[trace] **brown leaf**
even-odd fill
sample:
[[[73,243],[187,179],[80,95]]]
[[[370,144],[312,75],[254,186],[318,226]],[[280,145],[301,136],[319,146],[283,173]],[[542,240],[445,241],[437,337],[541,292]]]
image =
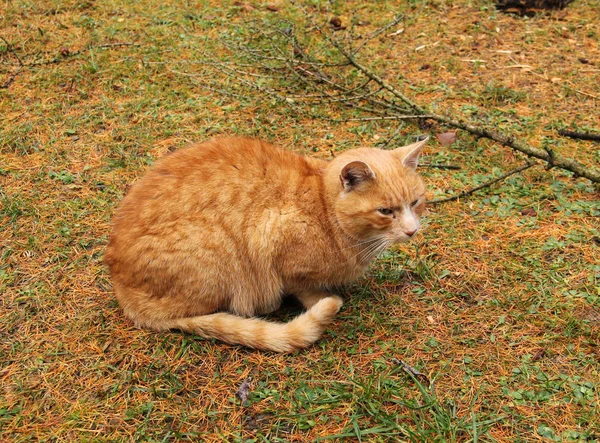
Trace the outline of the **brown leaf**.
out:
[[[253,378],[249,377],[248,378],[244,380],[238,389],[236,393],[236,395],[241,401],[243,406],[246,406],[248,401],[248,396],[250,392],[250,384]]]
[[[444,133],[436,134],[436,138],[440,143],[441,145],[446,147],[449,146],[456,141],[457,137],[455,132],[446,132]]]
[[[335,16],[330,19],[330,23],[332,26],[333,27],[339,29],[342,27],[342,23],[340,18]]]
[[[533,217],[537,216],[537,212],[532,208],[524,208],[519,212],[524,216],[529,216]]]
[[[280,10],[280,9],[279,5],[271,3],[265,6],[267,10],[274,12],[276,12]]]

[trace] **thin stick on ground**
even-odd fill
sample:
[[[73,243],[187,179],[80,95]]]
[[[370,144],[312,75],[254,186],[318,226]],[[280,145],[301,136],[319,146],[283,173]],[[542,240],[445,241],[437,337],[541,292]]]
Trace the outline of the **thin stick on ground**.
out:
[[[421,163],[420,162],[419,167],[430,168],[444,169],[451,170],[460,170],[463,168],[459,165],[451,164],[437,164],[425,163]]]
[[[404,19],[404,15],[398,15],[395,19],[386,25],[378,29],[365,38],[356,48],[354,48],[352,52],[356,54],[367,44],[372,40],[376,38],[380,35],[386,31],[399,23]]]
[[[4,37],[0,36],[0,39],[6,44],[7,48],[7,52],[14,55],[18,62],[18,68],[15,72],[11,73],[7,81],[0,85],[0,89],[8,89],[22,70],[25,65],[23,63],[20,57],[12,47],[12,46]]]
[[[479,185],[475,187],[462,192],[456,195],[446,198],[429,201],[428,203],[433,204],[439,204],[454,201],[472,194],[482,189],[489,187],[494,184],[499,182],[513,175],[521,172],[532,167],[537,165],[538,163],[534,161],[530,161],[525,164],[521,166],[511,170],[500,176]]]
[[[581,140],[600,141],[600,134],[584,132],[572,131],[562,129],[557,131],[559,135]]]
[[[429,115],[418,114],[420,115],[401,115],[373,117],[354,118],[340,119],[336,119],[331,121],[338,122],[362,121],[370,121],[393,120],[407,120],[414,119],[433,118]]]
[[[96,49],[108,49],[129,46],[140,46],[134,43],[122,42],[117,43],[113,43],[96,45],[92,45],[82,49],[74,51],[66,51],[60,54],[62,55],[46,60],[42,60],[23,64],[28,67],[33,66],[37,66],[53,64],[64,62],[75,57],[76,56],[81,54],[86,51]]]
[[[296,2],[292,2],[304,12],[313,29],[317,30],[323,38],[343,56],[349,64],[353,66],[368,79],[379,86],[383,90],[392,95],[393,100],[378,96],[377,104],[372,97],[368,97],[366,101],[376,107],[382,108],[382,100],[384,101],[386,113],[385,117],[390,117],[398,119],[405,119],[408,113],[412,114],[411,119],[415,115],[424,117],[452,127],[464,130],[476,136],[489,139],[515,150],[548,163],[548,168],[557,168],[572,172],[578,177],[584,177],[595,183],[600,183],[600,170],[594,169],[580,163],[573,159],[551,153],[547,150],[536,148],[518,140],[513,136],[504,134],[492,129],[470,123],[463,120],[432,113],[427,108],[420,105],[381,78],[376,72],[358,62],[355,57],[356,53],[352,48],[346,48],[323,27],[318,24],[307,10]],[[297,44],[296,39],[292,36],[293,43]],[[330,84],[335,82],[328,80]]]
[[[551,167],[556,167],[570,171],[579,176],[587,178],[593,182],[600,183],[600,171],[589,168],[572,159],[550,154],[546,151],[530,146],[514,138],[490,129],[479,127],[467,122],[435,114],[414,102],[398,90],[387,83],[371,70],[361,64],[333,38],[326,33],[322,28],[314,24],[321,33],[355,68],[410,107],[415,113],[456,128],[462,129],[477,136],[487,138],[525,154],[548,162]]]
[[[122,42],[111,43],[96,45],[91,45],[82,49],[74,51],[70,51],[66,50],[61,52],[61,54],[52,58],[28,62],[24,62],[12,47],[12,46],[4,37],[0,36],[0,38],[7,46],[7,52],[15,56],[18,62],[17,64],[12,63],[7,63],[8,66],[18,66],[17,70],[10,75],[8,80],[1,85],[0,84],[0,89],[8,89],[18,75],[22,72],[24,68],[29,68],[37,66],[51,65],[74,60],[76,56],[80,55],[86,51],[96,49],[108,49],[129,46],[140,46],[136,43]]]

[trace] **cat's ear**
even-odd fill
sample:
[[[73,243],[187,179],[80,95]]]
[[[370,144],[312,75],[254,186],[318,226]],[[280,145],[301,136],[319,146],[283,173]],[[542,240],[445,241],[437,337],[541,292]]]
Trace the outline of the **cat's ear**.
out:
[[[396,155],[402,159],[403,165],[407,167],[412,169],[416,169],[418,164],[419,157],[425,144],[426,144],[430,137],[427,138],[412,144],[398,148],[393,151]]]
[[[340,181],[345,190],[348,191],[355,189],[364,183],[372,180],[375,178],[375,174],[367,164],[361,161],[352,161],[344,166],[340,174]]]

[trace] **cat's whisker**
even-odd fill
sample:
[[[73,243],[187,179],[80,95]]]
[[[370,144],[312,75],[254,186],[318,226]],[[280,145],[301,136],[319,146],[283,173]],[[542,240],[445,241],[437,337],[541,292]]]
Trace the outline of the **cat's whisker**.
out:
[[[355,260],[357,264],[361,261],[364,256],[369,256],[368,251],[375,247],[380,243],[377,242],[372,244],[371,244],[364,248],[359,250],[356,254],[349,258],[348,261],[350,261]]]
[[[379,246],[380,242],[384,240],[383,236],[378,236],[373,239],[368,241],[366,246],[363,248],[359,249],[358,253],[351,257],[350,257],[349,261],[360,256],[364,254],[369,255],[369,251],[376,249]]]
[[[384,239],[378,247],[372,254],[372,258],[374,258],[378,256],[389,247],[392,243],[390,240],[386,239]]]
[[[375,256],[374,252],[377,250],[379,246],[377,246],[361,256],[357,264],[359,266],[363,266],[367,264],[372,260]]]
[[[378,236],[376,237],[370,238],[366,240],[356,243],[341,249],[343,251],[347,250],[348,249],[354,248],[359,246],[362,245],[374,242],[380,239],[381,237],[382,236]]]
[[[379,240],[376,243],[367,247],[359,253],[359,258],[358,262],[359,266],[361,266],[366,263],[377,255],[382,246],[384,246],[389,241],[385,237],[381,236],[377,238]]]

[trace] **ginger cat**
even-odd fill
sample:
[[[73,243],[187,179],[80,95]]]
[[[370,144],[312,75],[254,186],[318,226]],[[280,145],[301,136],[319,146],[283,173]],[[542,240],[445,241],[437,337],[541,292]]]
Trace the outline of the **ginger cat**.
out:
[[[264,350],[287,352],[306,347],[317,340],[342,306],[342,299],[326,292],[327,288],[348,283],[361,276],[376,255],[392,244],[408,241],[419,229],[419,217],[425,207],[425,187],[415,169],[425,140],[390,151],[368,148],[351,149],[328,161],[301,156],[255,139],[231,137],[214,139],[175,152],[158,161],[145,176],[131,188],[117,210],[105,258],[111,272],[116,296],[125,313],[137,326],[160,330],[178,329],[205,337]],[[288,323],[275,323],[252,317],[272,312],[279,308],[284,294],[294,294],[308,310]]]

